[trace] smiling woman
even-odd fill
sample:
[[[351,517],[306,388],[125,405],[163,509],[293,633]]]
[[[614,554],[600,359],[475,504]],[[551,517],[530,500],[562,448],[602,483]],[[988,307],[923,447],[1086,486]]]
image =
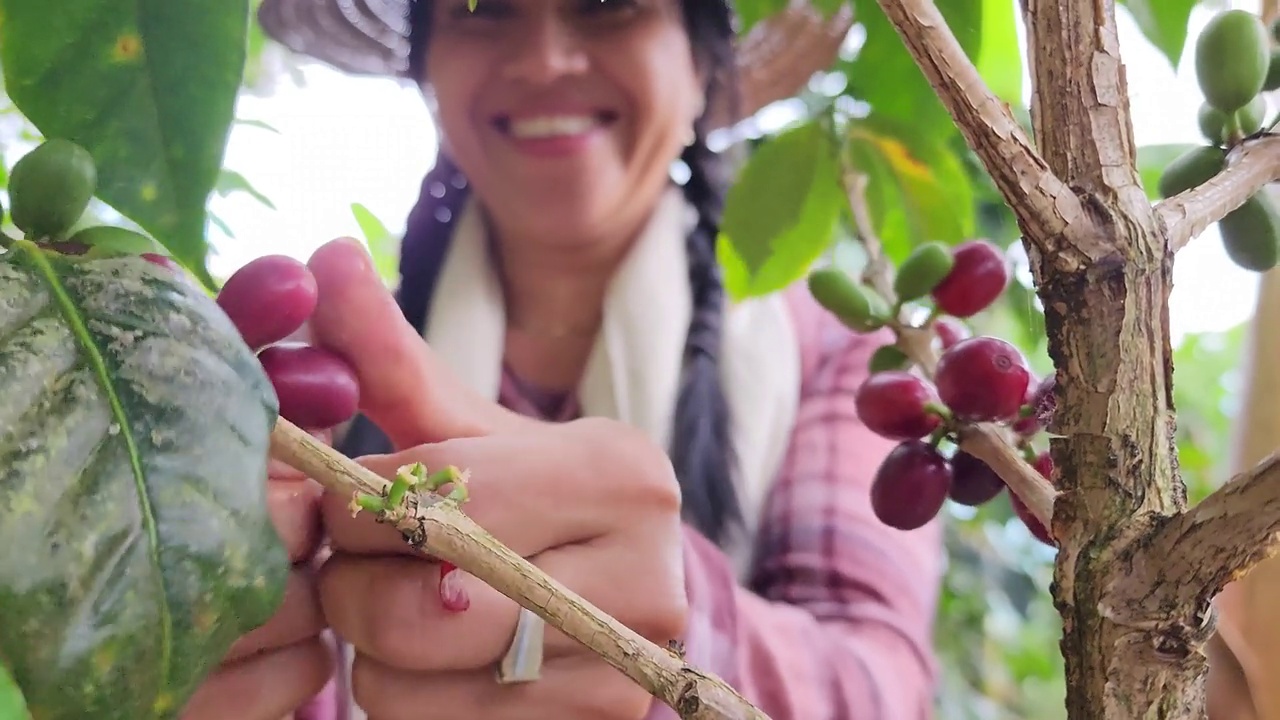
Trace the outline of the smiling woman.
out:
[[[938,523],[903,533],[876,521],[869,502],[869,481],[892,445],[857,422],[852,397],[882,336],[853,334],[815,304],[803,284],[750,302],[727,303],[714,251],[726,183],[721,158],[706,146],[707,133],[790,94],[831,61],[852,21],[847,11],[827,20],[802,4],[737,43],[732,5],[722,0],[481,0],[473,11],[466,0],[264,0],[259,18],[271,37],[350,72],[406,76],[420,82],[441,131],[441,152],[407,224],[395,299],[389,297],[359,246],[342,239],[320,248],[305,268],[264,258],[243,267],[219,301],[283,312],[275,288],[315,291],[309,341],[348,366],[361,394],[356,420],[294,404],[291,421],[322,432],[341,425],[339,448],[380,470],[414,461],[467,466],[473,484],[466,511],[495,536],[620,621],[659,644],[680,639],[691,663],[723,677],[776,720],[917,720],[930,714],[934,684],[930,636],[942,559]],[[187,718],[222,717],[232,710],[253,716],[296,710],[301,718],[581,718],[654,719],[674,716],[621,674],[481,583],[406,552],[400,537],[348,513],[344,497],[322,503],[330,551],[313,579],[302,552],[295,594],[251,644],[266,649],[230,662],[196,696]],[[343,659],[327,693],[305,705],[316,689],[315,654],[299,653],[327,627],[342,638]],[[253,676],[259,707],[246,712],[241,684]],[[686,182],[671,179],[677,159],[689,168]],[[291,379],[271,374],[283,396]],[[297,501],[292,513],[321,512]],[[460,613],[459,588],[471,599]],[[280,527],[311,527],[303,518]]]

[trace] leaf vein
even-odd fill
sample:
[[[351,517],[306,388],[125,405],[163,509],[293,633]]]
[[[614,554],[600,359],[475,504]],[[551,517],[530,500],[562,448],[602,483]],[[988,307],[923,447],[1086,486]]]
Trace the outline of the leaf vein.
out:
[[[159,629],[161,644],[161,667],[164,674],[164,684],[168,684],[172,659],[172,613],[159,554],[159,533],[139,454],[137,443],[103,356],[92,340],[84,319],[43,252],[32,242],[26,239],[17,241],[16,249],[24,251],[31,256],[41,276],[47,283],[55,301],[80,343],[108,401],[112,414],[119,423],[120,436],[127,449],[141,510],[141,522],[145,528],[149,545],[147,554],[157,570],[156,576],[160,591],[159,610]]]

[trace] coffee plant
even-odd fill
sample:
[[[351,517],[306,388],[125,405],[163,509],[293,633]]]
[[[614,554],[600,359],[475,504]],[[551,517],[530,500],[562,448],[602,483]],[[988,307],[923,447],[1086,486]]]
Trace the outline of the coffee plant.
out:
[[[1032,537],[1055,551],[1053,603],[1061,617],[1067,718],[1203,717],[1204,645],[1214,630],[1213,595],[1268,556],[1280,525],[1280,470],[1274,457],[1192,504],[1180,469],[1167,306],[1175,253],[1216,222],[1228,257],[1247,271],[1266,272],[1280,261],[1280,215],[1264,187],[1280,178],[1280,151],[1265,93],[1280,88],[1279,32],[1250,11],[1222,10],[1192,42],[1204,102],[1197,117],[1206,144],[1172,152],[1134,147],[1113,3],[1023,3],[1035,93],[1029,115],[1021,109],[1011,7],[987,0],[853,0],[865,40],[852,58],[837,62],[848,84],[836,94],[805,92],[806,117],[754,146],[730,193],[719,252],[732,295],[751,298],[803,280],[820,303],[854,331],[886,335],[851,406],[869,429],[897,443],[876,473],[870,503],[880,521],[907,533],[936,518],[948,504],[985,509],[1001,497]],[[763,714],[713,676],[686,683],[679,649],[654,646],[533,568],[465,517],[465,469],[411,467],[386,480],[339,456],[280,417],[304,395],[326,400],[307,407],[328,419],[349,417],[359,394],[323,353],[269,345],[315,303],[286,258],[276,261],[275,315],[240,335],[231,320],[254,310],[212,300],[217,283],[206,268],[209,194],[244,183],[220,163],[253,43],[250,0],[195,0],[179,3],[82,0],[54,13],[36,0],[0,0],[0,54],[8,98],[42,137],[3,177],[8,200],[0,250],[0,561],[0,719],[172,718],[237,637],[268,619],[282,599],[287,560],[266,514],[264,481],[268,456],[286,461],[400,530],[420,550],[481,579],[583,642],[687,718],[764,718]],[[1181,57],[1194,0],[1122,3],[1173,65]],[[999,305],[1022,312],[1036,337],[1002,337],[985,322]],[[744,34],[786,6],[785,0],[739,2]],[[1008,249],[1018,243],[1029,260],[1033,288],[1018,283]],[[1040,373],[1019,346],[1043,346],[1049,363]],[[441,592],[456,612],[468,607],[442,583]],[[846,3],[823,0],[813,6],[830,13]]]

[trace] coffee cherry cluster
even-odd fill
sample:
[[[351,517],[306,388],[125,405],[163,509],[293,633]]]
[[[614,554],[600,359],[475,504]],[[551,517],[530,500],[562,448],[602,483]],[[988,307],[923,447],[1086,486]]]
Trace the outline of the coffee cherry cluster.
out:
[[[77,143],[61,138],[50,138],[17,160],[10,173],[8,184],[10,219],[29,241],[47,251],[88,259],[136,255],[161,266],[176,270],[179,266],[162,252],[161,246],[147,236],[126,228],[107,225],[86,226],[71,234],[72,229],[81,221],[97,189],[97,168],[91,154]],[[0,238],[4,245],[12,245],[12,238]]]
[[[1258,15],[1244,10],[1221,11],[1211,19],[1196,40],[1195,68],[1198,84],[1205,98],[1198,111],[1199,129],[1209,144],[1189,149],[1168,165],[1161,175],[1157,189],[1162,198],[1172,197],[1207,182],[1224,169],[1228,150],[1273,124],[1267,120],[1268,105],[1262,92],[1280,89],[1280,21],[1268,29]],[[1266,272],[1280,262],[1280,209],[1266,192],[1259,192],[1223,218],[1218,225],[1225,252],[1235,264],[1249,271]]]
[[[854,395],[857,416],[872,432],[899,443],[881,463],[872,482],[871,506],[879,521],[901,530],[915,530],[936,517],[948,499],[967,506],[979,506],[996,498],[1007,485],[985,462],[958,448],[957,431],[969,423],[995,423],[1009,427],[1024,458],[1050,482],[1053,465],[1047,452],[1037,452],[1032,442],[1050,421],[1054,404],[1054,376],[1036,379],[1021,352],[1007,341],[988,336],[974,336],[964,321],[989,308],[1005,291],[1011,279],[1010,265],[998,247],[980,238],[951,247],[929,242],[915,249],[892,273],[893,298],[886,298],[867,283],[829,266],[815,271],[809,276],[809,287],[816,300],[854,331],[867,332],[888,326],[898,333],[899,341],[877,348],[869,363],[870,374]],[[900,339],[905,331],[932,331],[933,350],[940,353],[931,379],[917,372]],[[1009,493],[1013,510],[1035,537],[1050,545],[1053,540],[1015,494]],[[929,308],[928,318],[922,324],[910,324],[900,317],[908,305]]]
[[[932,381],[905,369],[874,372],[855,393],[855,411],[868,429],[899,444],[884,460],[873,479],[871,500],[874,512],[883,523],[902,530],[918,529],[937,515],[948,498],[963,505],[977,506],[993,500],[1006,487],[1004,482],[985,462],[958,448],[957,432],[964,424],[983,422],[1010,426],[1027,461],[1051,481],[1050,455],[1036,451],[1031,443],[1052,416],[1054,375],[1036,380],[1019,350],[1006,341],[988,335],[962,339],[942,352]],[[1049,543],[1048,536],[1014,494],[1009,494],[1015,511],[1035,536]],[[943,445],[952,446],[949,455]]]

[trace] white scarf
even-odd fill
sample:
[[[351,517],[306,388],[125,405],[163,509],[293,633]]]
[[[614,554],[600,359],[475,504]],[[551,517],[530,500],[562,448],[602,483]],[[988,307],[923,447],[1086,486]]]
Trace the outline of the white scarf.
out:
[[[615,418],[644,430],[661,448],[669,448],[686,336],[693,311],[685,240],[698,215],[674,185],[661,197],[650,220],[613,279],[606,295],[602,326],[578,389],[583,415]],[[799,399],[800,353],[785,297],[775,294],[730,305],[725,317],[720,365],[732,421],[732,436],[739,464],[738,492],[747,530],[727,548],[740,574],[746,573],[760,510],[787,451]],[[470,197],[459,217],[437,284],[423,336],[430,346],[467,384],[487,397],[497,399],[501,381],[506,324],[502,289],[489,255],[487,235],[477,203]]]

